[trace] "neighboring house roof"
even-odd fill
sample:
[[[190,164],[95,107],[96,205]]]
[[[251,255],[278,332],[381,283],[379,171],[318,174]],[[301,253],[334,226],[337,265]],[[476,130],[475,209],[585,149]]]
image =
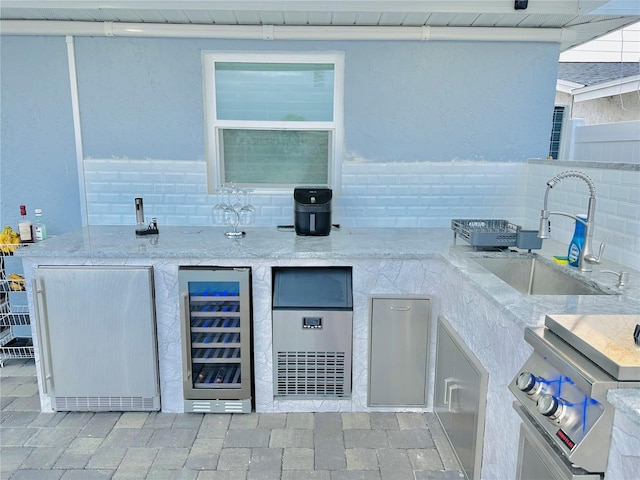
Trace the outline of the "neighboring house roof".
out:
[[[590,86],[614,80],[618,80],[640,74],[640,63],[636,62],[626,62],[622,63],[610,62],[560,62],[558,72],[558,79],[586,86]]]
[[[575,102],[589,100],[640,91],[640,62],[560,62],[558,72],[557,91],[571,94]]]

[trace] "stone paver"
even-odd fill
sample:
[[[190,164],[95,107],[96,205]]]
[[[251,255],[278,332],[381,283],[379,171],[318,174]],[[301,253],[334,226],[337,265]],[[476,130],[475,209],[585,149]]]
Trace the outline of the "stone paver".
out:
[[[376,451],[377,450],[365,448],[348,448],[346,450],[347,470],[379,470],[378,458]]]
[[[343,429],[371,429],[371,425],[369,413],[342,413],[342,419]]]
[[[160,429],[154,430],[152,435],[147,445],[153,447],[171,447],[175,448],[182,447],[188,447],[192,445],[196,437],[197,429],[175,428],[170,429]]]
[[[61,480],[107,480],[111,479],[113,475],[113,471],[107,470],[93,470],[89,471],[85,470],[67,470],[61,478]]]
[[[91,457],[92,456],[88,454],[76,453],[71,453],[67,451],[62,454],[58,459],[54,466],[55,469],[71,470],[76,469],[84,469]]]
[[[345,448],[383,448],[388,446],[387,432],[382,430],[352,430],[344,430]]]
[[[406,450],[396,449],[377,449],[380,468],[380,473],[382,480],[399,480],[403,478],[410,479],[413,475],[413,470],[407,454]]]
[[[0,369],[3,387],[0,393],[2,412],[0,419],[0,480],[361,480],[457,480],[462,478],[461,468],[434,413],[406,412],[362,412],[322,413],[300,412],[264,414],[192,414],[152,412],[65,412],[41,413],[39,400],[36,393],[35,368],[26,362],[16,362],[16,367]]]
[[[85,468],[92,469],[116,469],[120,464],[126,453],[126,448],[110,447],[103,448],[99,448],[91,457]]]
[[[408,430],[391,431],[387,432],[389,444],[390,448],[403,449],[408,449],[423,448],[425,449],[434,447],[434,443],[430,434],[427,429]]]
[[[240,430],[230,430],[224,442],[224,448],[237,448],[244,447],[249,448],[268,447],[269,443],[270,431],[266,430],[261,430],[244,429]]]
[[[313,413],[293,412],[287,414],[287,419],[286,428],[301,429],[313,429],[314,427],[315,417]]]
[[[179,470],[183,468],[186,462],[190,449],[185,447],[181,448],[159,448],[156,456],[150,469],[161,470]]]
[[[248,470],[251,457],[251,449],[247,448],[224,448],[219,457],[217,469],[220,470],[239,470],[246,471]]]
[[[374,412],[369,415],[370,419],[371,429],[381,429],[390,430],[399,429],[398,419],[395,413],[380,413]]]
[[[305,470],[310,471],[314,469],[314,448],[283,448],[283,470]]]
[[[412,449],[407,452],[410,461],[413,467],[414,471],[437,470],[444,470],[444,466],[441,457],[435,447],[431,449],[426,448],[422,449]]]
[[[282,462],[283,450],[278,448],[257,448],[252,449],[250,462],[249,471],[253,473],[258,472],[268,472],[273,478],[280,476],[282,468]]]
[[[114,428],[142,428],[147,420],[150,414],[146,412],[123,412],[120,417],[114,426]]]
[[[309,448],[313,447],[313,431],[305,429],[276,429],[271,431],[271,434],[269,443],[269,447],[274,448],[284,448],[288,447]]]

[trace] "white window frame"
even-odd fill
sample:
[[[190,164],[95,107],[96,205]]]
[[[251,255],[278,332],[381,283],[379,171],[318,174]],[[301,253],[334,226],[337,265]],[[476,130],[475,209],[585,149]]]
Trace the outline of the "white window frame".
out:
[[[234,52],[204,51],[202,55],[203,66],[205,131],[208,192],[213,193],[222,184],[224,177],[222,130],[226,128],[253,129],[264,129],[268,127],[279,130],[313,130],[328,131],[330,139],[328,165],[328,182],[334,193],[339,193],[341,186],[341,167],[343,155],[344,127],[344,52]],[[310,122],[262,121],[220,120],[216,118],[215,62],[260,63],[321,63],[334,65],[334,78],[333,121],[327,122],[320,121]],[[261,193],[290,193],[293,186],[278,186],[246,185]]]

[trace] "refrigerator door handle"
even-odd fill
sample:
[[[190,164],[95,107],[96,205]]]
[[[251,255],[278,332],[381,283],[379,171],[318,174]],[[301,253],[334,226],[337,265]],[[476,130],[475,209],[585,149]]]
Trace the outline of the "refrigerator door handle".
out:
[[[44,394],[48,394],[51,387],[52,389],[53,381],[50,367],[51,361],[49,344],[48,340],[49,336],[48,327],[46,319],[46,301],[44,287],[38,287],[37,279],[32,279],[32,287],[35,318],[38,331],[38,346],[40,353],[40,372],[42,380],[42,388]],[[42,301],[39,300],[42,296]]]
[[[188,293],[182,293],[182,306],[181,313],[183,325],[189,325],[188,321],[189,321],[188,315],[190,310],[189,305],[189,297]],[[192,380],[192,364],[190,361],[186,361],[186,376],[188,380]],[[192,358],[191,354],[190,341],[186,341],[187,351],[187,358]],[[189,335],[191,334],[188,332],[186,333]]]

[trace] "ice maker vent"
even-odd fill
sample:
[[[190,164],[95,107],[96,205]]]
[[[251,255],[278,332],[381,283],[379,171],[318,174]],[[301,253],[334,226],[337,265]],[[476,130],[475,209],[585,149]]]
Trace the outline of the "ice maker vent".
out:
[[[100,397],[90,396],[88,397],[55,397],[54,405],[55,411],[155,411],[160,409],[159,399],[152,397]]]
[[[276,395],[308,396],[312,397],[323,396],[345,396],[345,352],[277,352],[277,378]]]

